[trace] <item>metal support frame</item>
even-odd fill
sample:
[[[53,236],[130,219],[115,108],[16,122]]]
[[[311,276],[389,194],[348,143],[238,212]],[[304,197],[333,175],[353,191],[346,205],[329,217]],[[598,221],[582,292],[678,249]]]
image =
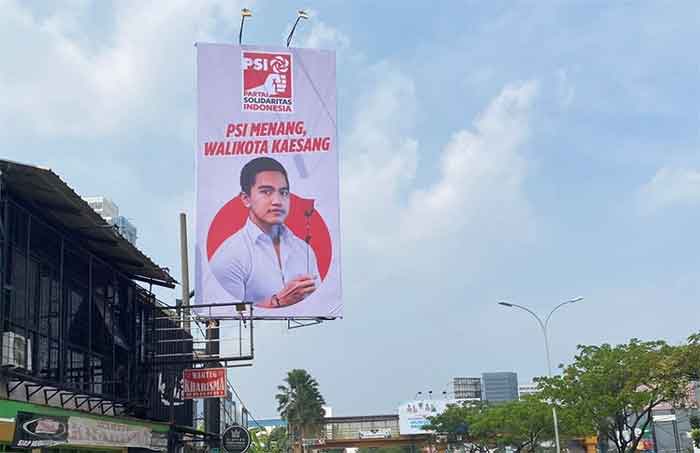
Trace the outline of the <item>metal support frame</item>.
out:
[[[44,395],[44,397],[47,404],[61,391],[58,389],[51,389],[45,388],[43,389]],[[51,396],[49,396],[49,393],[51,393]]]
[[[84,405],[90,400],[90,396],[80,395],[75,395],[75,408],[78,409],[82,407]],[[88,407],[89,409],[89,404]]]
[[[64,407],[65,407],[65,405],[76,398],[77,394],[67,394],[61,393],[60,396],[61,406]],[[67,396],[68,398],[64,400],[64,396]]]
[[[10,382],[8,379],[7,383],[7,387],[8,395],[9,395],[16,390],[19,386],[23,384],[25,382],[22,380],[17,381],[15,382],[17,383],[12,386],[10,386]]]
[[[147,346],[148,354],[147,360],[154,370],[164,365],[183,364],[193,367],[212,365],[226,367],[250,366],[248,362],[254,360],[253,306],[249,301],[240,303],[210,304],[187,306],[154,306],[148,321],[149,325]],[[221,353],[221,348],[209,346],[230,344],[235,341],[238,351],[234,353]],[[215,311],[229,311],[236,315],[226,316],[206,316],[201,314]],[[238,323],[238,338],[227,335],[235,325],[224,325],[225,322]],[[206,327],[210,321],[217,321],[215,327]],[[182,329],[183,324],[192,327],[189,331]],[[207,334],[212,330],[216,331],[216,335]],[[243,343],[244,327],[247,335]],[[178,336],[178,331],[186,334]]]
[[[43,389],[44,386],[40,384],[28,383],[25,384],[25,388],[26,400],[28,401],[36,394]]]
[[[287,319],[287,326],[288,330],[296,329],[299,328],[312,326],[320,324],[326,319],[323,318],[308,319],[310,320],[302,319]]]

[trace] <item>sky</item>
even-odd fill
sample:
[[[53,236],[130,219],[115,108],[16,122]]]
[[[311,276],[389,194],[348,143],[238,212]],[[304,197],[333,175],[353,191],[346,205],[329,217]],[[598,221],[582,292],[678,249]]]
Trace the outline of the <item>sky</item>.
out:
[[[230,43],[237,40],[240,8],[251,7],[254,15],[246,24],[243,43],[282,46],[299,7],[309,9],[312,18],[300,24],[292,45],[337,50],[344,319],[290,331],[282,322],[258,323],[254,367],[232,369],[230,380],[256,419],[276,416],[275,390],[291,368],[307,368],[336,416],[396,413],[398,405],[420,391],[440,394],[454,376],[477,376],[486,371],[516,371],[521,383],[546,373],[543,339],[536,321],[524,312],[497,306],[499,300],[525,305],[543,315],[560,302],[579,296],[586,299],[558,310],[550,324],[552,362],[571,363],[578,344],[621,343],[633,338],[664,339],[675,344],[700,329],[700,242],[700,58],[700,3],[693,1],[465,1],[423,2],[313,1],[302,4],[283,1],[30,1],[0,0],[0,149],[2,158],[51,168],[80,194],[111,197],[139,229],[138,247],[180,280],[178,214],[188,212],[193,239],[195,122],[195,41]],[[158,293],[168,303],[180,295],[178,289]]]

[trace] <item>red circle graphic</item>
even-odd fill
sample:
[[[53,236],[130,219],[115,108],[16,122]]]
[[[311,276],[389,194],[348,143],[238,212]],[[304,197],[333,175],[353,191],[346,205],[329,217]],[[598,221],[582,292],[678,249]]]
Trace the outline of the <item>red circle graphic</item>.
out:
[[[309,243],[316,257],[321,280],[325,279],[329,269],[332,255],[332,244],[329,231],[325,222],[317,210],[313,209],[314,200],[302,198],[291,193],[290,210],[284,224],[301,240],[306,240],[307,234],[311,237]],[[209,261],[225,240],[245,226],[248,215],[248,210],[243,203],[239,195],[227,202],[217,213],[210,224],[207,236],[207,257]],[[307,219],[308,217],[308,234],[307,231]],[[305,213],[311,215],[307,217]]]

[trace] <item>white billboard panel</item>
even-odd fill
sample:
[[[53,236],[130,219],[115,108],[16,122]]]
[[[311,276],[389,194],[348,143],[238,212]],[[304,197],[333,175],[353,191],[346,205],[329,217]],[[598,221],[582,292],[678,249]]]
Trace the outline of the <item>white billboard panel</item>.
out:
[[[448,404],[455,404],[456,402],[452,400],[417,400],[407,402],[399,406],[398,415],[399,413],[399,430],[401,435],[408,435],[429,434],[431,431],[424,430],[423,427],[429,423],[428,417],[433,417],[443,413],[446,409]]]
[[[195,304],[223,304],[244,301],[254,303],[254,316],[285,318],[342,316],[340,265],[339,166],[336,132],[335,52],[323,50],[213,44],[198,43],[197,50],[198,121],[196,159],[196,271]],[[213,311],[212,316],[237,316],[231,306]]]

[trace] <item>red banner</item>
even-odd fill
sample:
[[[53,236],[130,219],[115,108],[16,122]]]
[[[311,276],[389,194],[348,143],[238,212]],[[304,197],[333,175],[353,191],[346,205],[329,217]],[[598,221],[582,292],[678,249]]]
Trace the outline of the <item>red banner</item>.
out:
[[[226,368],[203,368],[201,369],[187,369],[183,370],[183,399],[215,398],[226,397]]]

